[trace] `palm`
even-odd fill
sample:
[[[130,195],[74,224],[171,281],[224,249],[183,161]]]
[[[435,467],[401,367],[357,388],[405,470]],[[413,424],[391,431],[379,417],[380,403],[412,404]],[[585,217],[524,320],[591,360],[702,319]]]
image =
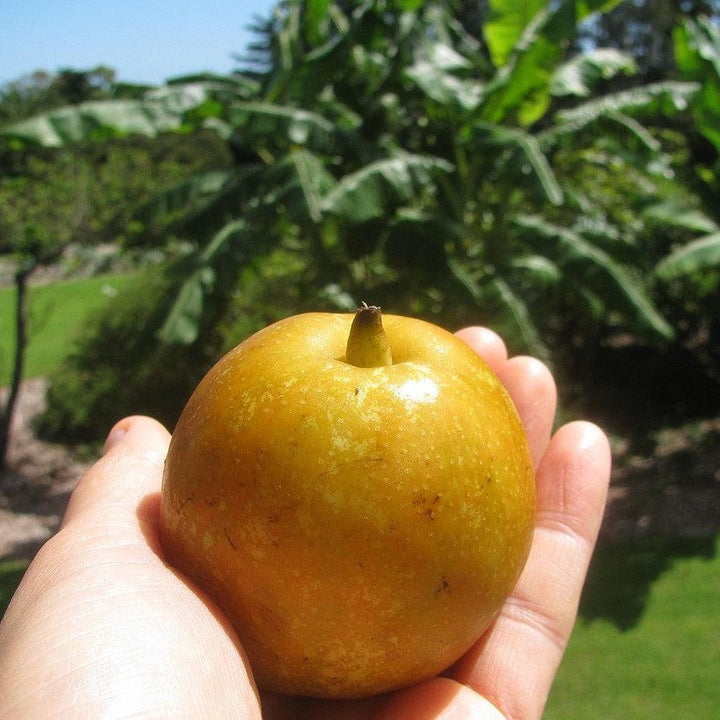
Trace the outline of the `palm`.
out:
[[[72,498],[61,532],[43,548],[24,580],[0,630],[0,692],[11,699],[10,714],[41,717],[50,697],[59,714],[77,715],[78,707],[94,708],[101,702],[125,715],[188,717],[260,717],[259,701],[246,658],[228,623],[209,599],[164,563],[157,532],[161,468],[169,436],[157,423],[139,419],[123,422],[129,433],[82,480]],[[523,419],[537,471],[538,523],[530,558],[516,589],[493,626],[444,679],[437,678],[388,697],[354,702],[330,702],[263,696],[263,716],[270,718],[363,718],[380,713],[382,717],[432,718],[441,712],[459,712],[459,716],[498,717],[493,705],[505,714],[520,718],[539,718],[574,621],[580,591],[601,518],[609,472],[609,454],[604,436],[593,426],[581,422],[564,427],[550,440],[555,408],[555,384],[543,364],[526,357],[508,361],[503,343],[493,333],[476,329],[461,331],[461,336],[486,358],[506,385]],[[23,669],[32,671],[32,683],[19,683]],[[32,627],[23,629],[23,617],[37,618]],[[55,655],[66,659],[61,666],[51,660]]]

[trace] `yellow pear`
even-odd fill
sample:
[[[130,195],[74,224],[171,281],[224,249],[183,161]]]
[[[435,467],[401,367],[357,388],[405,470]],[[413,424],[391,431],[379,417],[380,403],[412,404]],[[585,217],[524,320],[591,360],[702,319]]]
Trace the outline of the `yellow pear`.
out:
[[[168,561],[209,594],[227,616],[239,636],[259,685],[282,693],[345,698],[362,697],[406,686],[441,672],[466,652],[488,627],[514,587],[528,554],[534,525],[534,479],[526,438],[517,412],[497,377],[476,353],[449,332],[417,319],[380,314],[380,309],[364,306],[355,314],[302,313],[261,330],[224,356],[200,383],[176,424],[165,468],[161,509],[161,539]]]

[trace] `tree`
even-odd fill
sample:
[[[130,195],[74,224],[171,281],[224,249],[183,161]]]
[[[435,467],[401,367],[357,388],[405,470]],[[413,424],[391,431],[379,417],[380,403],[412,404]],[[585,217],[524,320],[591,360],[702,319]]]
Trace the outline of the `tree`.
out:
[[[71,185],[67,182],[67,175],[56,174],[45,179],[32,181],[27,177],[15,180],[16,195],[12,199],[12,208],[0,207],[4,212],[0,213],[0,245],[8,244],[12,249],[10,256],[14,261],[15,267],[13,275],[15,291],[15,346],[10,385],[0,412],[0,470],[5,466],[12,420],[23,376],[28,323],[27,302],[27,288],[30,277],[40,266],[55,262],[62,251],[67,232],[71,232],[72,219],[66,212],[72,206],[69,195]],[[44,211],[52,207],[56,215],[51,218]],[[0,205],[8,199],[0,193]],[[56,235],[56,228],[65,228]],[[14,237],[2,237],[11,233]]]
[[[202,314],[202,297],[213,285],[214,270],[242,247],[237,261],[262,247],[251,238],[268,235],[279,202],[315,260],[311,265],[316,287],[343,286],[338,301],[370,291],[414,312],[431,313],[432,306],[479,308],[537,352],[543,348],[530,308],[552,284],[574,299],[575,307],[594,313],[618,311],[634,330],[659,339],[672,334],[635,277],[606,250],[621,230],[608,226],[603,208],[571,191],[573,179],[560,177],[551,163],[581,132],[600,125],[618,139],[608,164],[622,159],[624,142],[636,146],[634,160],[648,164],[656,157],[657,144],[632,115],[686,101],[695,86],[660,84],[596,102],[582,99],[592,93],[592,83],[632,68],[621,54],[599,50],[567,61],[562,50],[583,11],[570,2],[532,8],[511,3],[491,7],[482,42],[439,3],[365,3],[345,13],[338,3],[318,17],[307,3],[284,3],[265,28],[266,71],[251,101],[233,98],[214,119],[244,158],[209,201],[202,228],[207,231],[220,206],[240,221],[210,229],[214,240],[197,252],[198,265],[179,295],[165,336],[192,341]],[[555,98],[582,100],[571,110],[553,115]],[[598,217],[592,233],[580,228],[590,210]],[[262,188],[258,193],[237,192],[247,186]]]
[[[24,119],[32,115],[59,107],[93,100],[113,97],[117,95],[121,87],[116,83],[114,70],[104,66],[98,66],[90,70],[84,71],[72,69],[63,69],[56,73],[39,70],[0,86],[0,124]]]
[[[64,250],[72,245],[92,245],[110,241],[129,243],[136,239],[132,229],[131,206],[195,171],[227,162],[224,145],[214,133],[195,135],[191,154],[184,148],[190,144],[181,134],[164,135],[151,144],[136,136],[86,143],[83,128],[77,137],[81,142],[65,144],[62,148],[51,147],[64,142],[49,142],[50,148],[41,147],[38,143],[27,144],[16,137],[0,149],[0,254],[12,265],[15,294],[15,349],[10,364],[10,385],[0,412],[0,467],[5,463],[12,419],[23,376],[26,347],[29,335],[27,289],[34,273],[41,266],[57,263]],[[64,105],[59,116],[70,117],[75,106],[67,106],[68,99],[83,103],[90,97],[103,97],[94,107],[108,107],[104,103],[112,89],[114,73],[103,67],[90,72],[64,70],[56,76],[36,73],[28,86],[21,82],[9,84],[15,94],[6,94],[0,101],[0,111],[10,117],[32,109]],[[88,135],[97,139],[114,133],[108,130],[88,131]],[[55,129],[62,134],[62,121],[56,128],[51,121],[47,127],[51,137]]]

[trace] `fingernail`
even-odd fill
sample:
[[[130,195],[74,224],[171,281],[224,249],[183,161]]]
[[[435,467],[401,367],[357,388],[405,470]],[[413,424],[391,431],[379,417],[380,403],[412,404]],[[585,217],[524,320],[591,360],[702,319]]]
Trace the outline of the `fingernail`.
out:
[[[127,429],[124,424],[122,425],[117,425],[111,429],[104,443],[104,454],[114,447],[127,433]]]

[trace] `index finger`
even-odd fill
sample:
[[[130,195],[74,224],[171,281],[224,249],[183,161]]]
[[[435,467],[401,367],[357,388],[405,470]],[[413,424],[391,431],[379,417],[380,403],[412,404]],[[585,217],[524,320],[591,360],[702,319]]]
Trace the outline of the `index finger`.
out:
[[[557,393],[554,379],[548,368],[540,361],[532,357],[520,356],[508,360],[507,351],[503,340],[489,329],[480,327],[469,327],[455,333],[483,358],[498,376],[508,392],[515,405],[524,427],[530,450],[534,469],[537,468],[549,442],[554,421],[557,403]]]

